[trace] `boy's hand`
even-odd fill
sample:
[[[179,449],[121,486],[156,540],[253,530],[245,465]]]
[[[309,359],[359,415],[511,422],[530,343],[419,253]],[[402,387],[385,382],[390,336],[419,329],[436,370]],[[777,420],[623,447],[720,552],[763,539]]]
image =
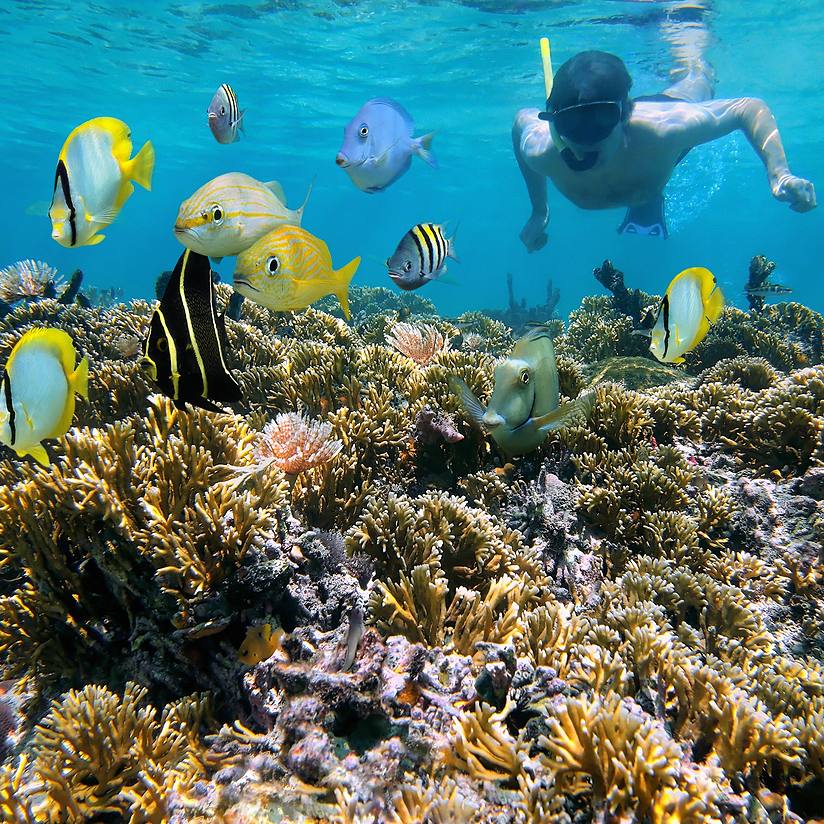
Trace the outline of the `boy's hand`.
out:
[[[779,200],[790,204],[790,208],[798,212],[808,212],[817,206],[814,187],[811,181],[786,173],[771,187],[774,197]]]
[[[534,252],[543,248],[547,244],[548,237],[545,231],[548,221],[548,215],[544,214],[533,214],[525,225],[520,234],[520,238],[529,253]]]

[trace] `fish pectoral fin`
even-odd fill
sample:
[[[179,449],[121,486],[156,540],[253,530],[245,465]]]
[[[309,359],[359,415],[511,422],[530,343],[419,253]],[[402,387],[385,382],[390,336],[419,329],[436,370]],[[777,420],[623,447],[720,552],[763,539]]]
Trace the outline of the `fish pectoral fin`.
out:
[[[644,337],[649,339],[652,335],[652,329],[635,329],[631,331],[631,335]]]
[[[429,165],[434,168],[438,167],[437,161],[434,155],[431,151],[431,145],[434,138],[434,131],[415,139],[414,150],[417,155]]]
[[[486,411],[464,381],[456,376],[450,375],[448,378],[448,383],[451,390],[460,400],[467,413],[478,426],[482,425],[483,418]]]
[[[573,400],[562,404],[556,409],[533,419],[534,424],[540,431],[545,433],[565,427],[576,417],[588,417],[594,402],[595,392],[593,388],[584,392]]]
[[[95,214],[86,214],[86,221],[96,223],[102,225],[107,225],[113,222],[119,213],[119,209],[113,208],[108,210],[104,210]]]

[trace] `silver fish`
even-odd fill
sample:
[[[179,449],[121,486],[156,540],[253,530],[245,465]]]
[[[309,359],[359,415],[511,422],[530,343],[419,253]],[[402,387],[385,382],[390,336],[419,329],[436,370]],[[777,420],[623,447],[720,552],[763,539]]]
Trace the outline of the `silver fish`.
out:
[[[403,237],[391,258],[386,261],[389,276],[397,286],[405,290],[413,290],[438,277],[446,271],[446,257],[458,260],[454,247],[454,235],[447,239],[442,226],[430,223],[421,223],[413,227]]]
[[[208,124],[216,140],[222,144],[229,144],[239,139],[238,130],[244,131],[242,121],[246,110],[239,110],[236,94],[230,85],[222,84],[215,93],[207,110]]]
[[[437,165],[430,148],[434,134],[430,133],[417,138],[413,137],[414,123],[410,114],[397,102],[388,98],[376,98],[366,102],[344,129],[344,140],[336,158],[337,165],[344,169],[358,188],[371,194],[383,190],[405,173],[410,168],[412,155],[416,155],[433,167]]]
[[[348,671],[353,665],[357,652],[358,647],[364,631],[363,612],[359,605],[354,605],[349,612],[349,625],[347,633],[347,653],[341,671]]]
[[[745,292],[748,295],[764,296],[773,295],[782,295],[791,293],[792,289],[783,285],[774,283],[763,283],[756,287],[746,289]]]

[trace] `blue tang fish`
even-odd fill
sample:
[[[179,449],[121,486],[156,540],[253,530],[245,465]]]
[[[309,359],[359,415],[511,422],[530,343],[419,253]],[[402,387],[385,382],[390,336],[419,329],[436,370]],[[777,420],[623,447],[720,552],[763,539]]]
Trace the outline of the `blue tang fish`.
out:
[[[390,185],[409,169],[413,153],[432,166],[436,167],[436,161],[430,149],[434,134],[430,133],[417,138],[413,137],[414,122],[410,114],[397,102],[388,98],[375,98],[366,102],[344,129],[344,140],[335,162],[348,173],[353,183],[361,190],[370,193],[381,191]]]

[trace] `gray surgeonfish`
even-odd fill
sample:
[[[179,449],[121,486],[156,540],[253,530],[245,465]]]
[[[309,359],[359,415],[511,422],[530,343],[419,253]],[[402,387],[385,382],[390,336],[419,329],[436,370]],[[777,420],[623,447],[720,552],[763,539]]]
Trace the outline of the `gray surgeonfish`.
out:
[[[549,431],[564,427],[574,416],[587,413],[591,406],[594,392],[588,391],[572,401],[559,405],[559,382],[554,349],[548,329],[541,324],[531,329],[515,343],[511,354],[495,368],[493,392],[488,407],[484,408],[465,382],[454,376],[449,379],[450,386],[460,399],[467,413],[483,430],[490,434],[505,455],[518,456],[533,451],[544,441]]]

